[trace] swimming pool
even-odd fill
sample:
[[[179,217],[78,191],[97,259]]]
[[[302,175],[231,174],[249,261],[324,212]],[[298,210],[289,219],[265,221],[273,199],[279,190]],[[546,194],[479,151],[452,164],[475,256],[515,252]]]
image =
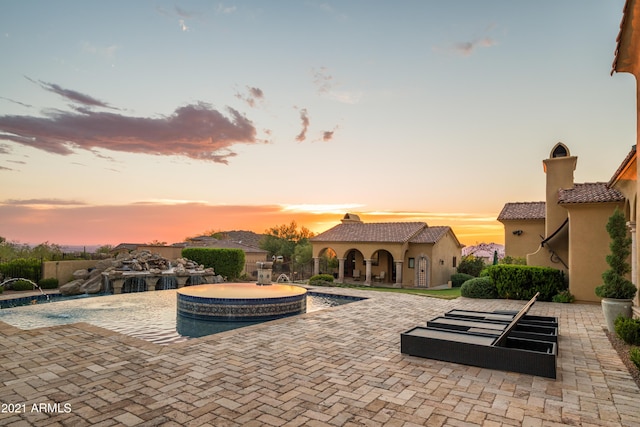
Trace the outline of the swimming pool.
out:
[[[156,344],[170,344],[245,326],[256,324],[262,322],[213,322],[186,318],[177,315],[176,290],[164,290],[101,296],[82,296],[69,299],[58,299],[54,302],[0,309],[0,321],[22,329],[30,329],[83,322],[152,342]],[[312,312],[360,300],[363,298],[324,294],[310,291],[307,296],[307,312]]]

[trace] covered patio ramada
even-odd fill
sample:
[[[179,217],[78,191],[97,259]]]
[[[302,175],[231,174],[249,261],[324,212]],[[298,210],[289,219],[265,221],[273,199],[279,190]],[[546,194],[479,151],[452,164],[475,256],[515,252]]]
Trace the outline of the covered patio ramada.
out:
[[[452,229],[447,226],[430,227],[424,222],[363,223],[357,215],[347,213],[338,225],[310,239],[313,247],[314,274],[327,273],[336,275],[337,282],[363,281],[365,285],[379,284],[383,286],[432,288],[447,285],[459,262],[463,245],[459,242]],[[337,271],[322,271],[320,259],[335,256],[338,261]]]

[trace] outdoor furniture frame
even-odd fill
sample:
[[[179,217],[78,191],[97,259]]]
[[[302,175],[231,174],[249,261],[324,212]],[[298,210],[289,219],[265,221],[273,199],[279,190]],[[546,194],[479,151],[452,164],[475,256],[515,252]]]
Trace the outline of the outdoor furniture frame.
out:
[[[401,352],[409,355],[493,369],[523,373],[556,379],[557,340],[557,320],[548,317],[547,326],[538,325],[521,322],[539,294],[537,294],[518,312],[476,312],[463,318],[454,316],[443,316],[433,319],[427,323],[427,327],[418,326],[401,334]],[[540,321],[541,316],[531,316]]]

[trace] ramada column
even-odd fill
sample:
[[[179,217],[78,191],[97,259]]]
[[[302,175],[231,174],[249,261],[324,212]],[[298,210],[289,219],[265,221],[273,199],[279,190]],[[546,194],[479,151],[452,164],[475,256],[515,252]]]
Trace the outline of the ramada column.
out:
[[[316,275],[320,274],[320,259],[319,257],[315,257],[313,258],[314,262],[314,275]]]
[[[395,284],[400,286],[401,288],[402,280],[402,275],[403,261],[395,261],[396,271],[396,279]]]
[[[339,283],[343,283],[344,281],[344,268],[345,258],[338,258],[339,263],[338,280]]]
[[[365,260],[366,264],[366,273],[365,280],[364,284],[368,286],[372,285],[371,284],[372,263],[372,261],[371,259],[367,259]]]

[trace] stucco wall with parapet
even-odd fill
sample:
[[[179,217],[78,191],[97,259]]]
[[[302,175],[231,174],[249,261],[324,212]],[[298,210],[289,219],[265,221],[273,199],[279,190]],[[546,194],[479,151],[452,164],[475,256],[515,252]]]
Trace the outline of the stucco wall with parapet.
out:
[[[616,208],[624,209],[624,204],[604,203],[597,204],[570,204],[564,205],[568,211],[570,220],[569,243],[571,250],[569,261],[569,281],[570,291],[578,301],[600,302],[600,298],[594,294],[595,287],[602,284],[601,274],[609,268],[605,258],[609,253],[610,236],[606,230],[606,224]]]
[[[525,258],[527,254],[535,252],[539,248],[542,238],[545,234],[545,222],[543,218],[538,220],[506,220],[502,221],[505,229],[505,256],[520,258]]]

